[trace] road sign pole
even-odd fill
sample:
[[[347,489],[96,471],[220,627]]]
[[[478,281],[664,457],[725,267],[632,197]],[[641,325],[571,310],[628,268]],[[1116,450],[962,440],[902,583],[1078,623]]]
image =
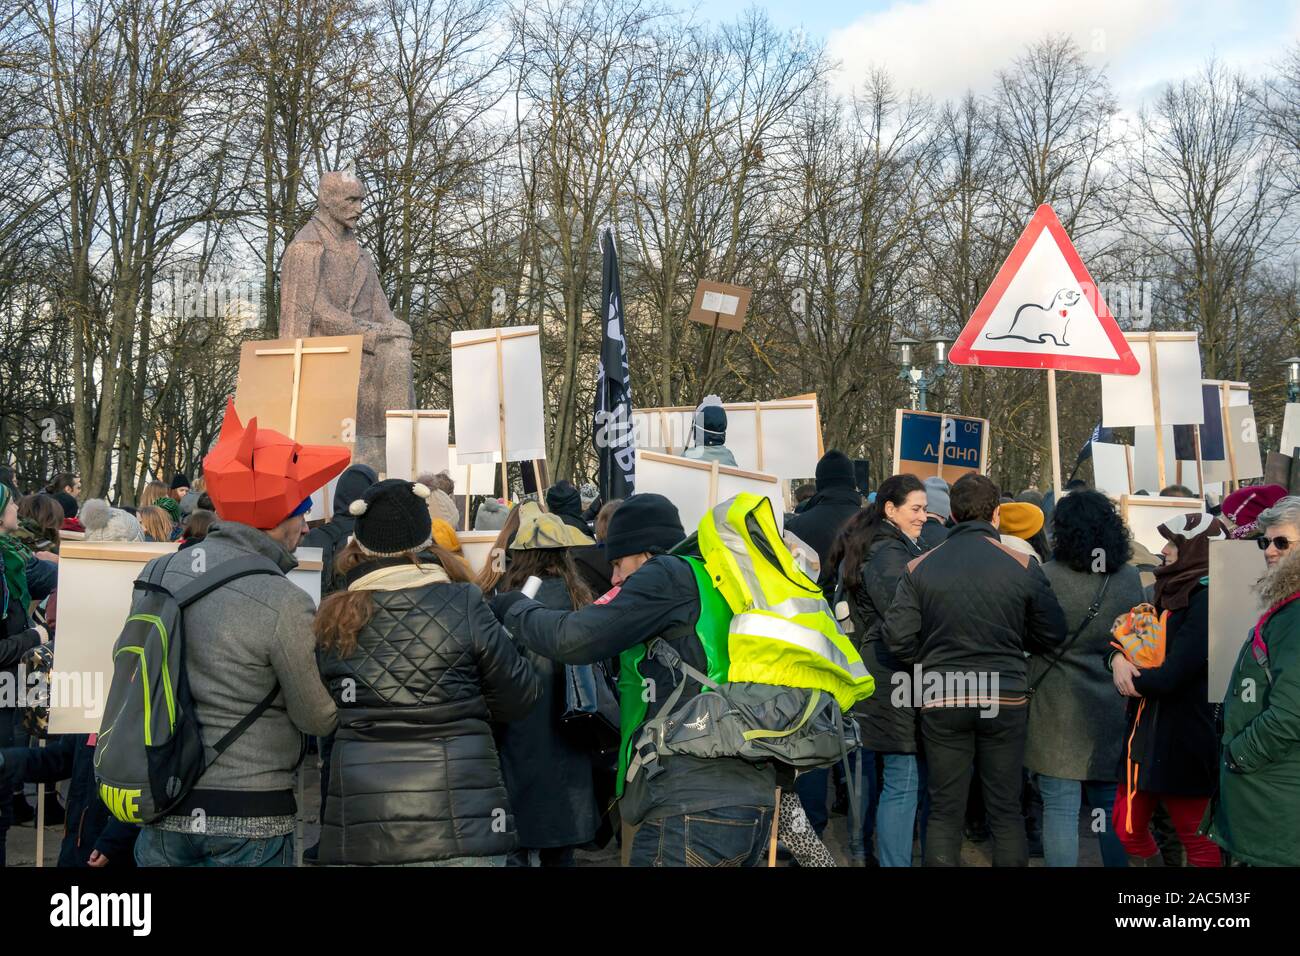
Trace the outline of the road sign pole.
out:
[[[1059,501],[1061,494],[1061,473],[1057,411],[1057,401],[1055,369],[1047,369],[1048,405],[1050,424],[1050,433],[1054,498]]]

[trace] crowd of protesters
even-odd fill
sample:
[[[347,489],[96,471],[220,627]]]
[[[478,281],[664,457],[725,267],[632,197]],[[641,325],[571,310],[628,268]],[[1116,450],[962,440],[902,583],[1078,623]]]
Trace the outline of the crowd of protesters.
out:
[[[963,846],[990,840],[994,865],[1078,866],[1081,831],[1096,835],[1103,865],[1300,865],[1300,501],[1278,486],[1243,487],[1202,513],[1176,513],[1158,529],[1166,544],[1158,556],[1134,541],[1113,501],[1076,480],[1058,497],[1028,489],[1012,499],[988,477],[970,473],[952,483],[900,473],[864,495],[849,457],[832,450],[817,465],[815,484],[796,488],[783,525],[875,681],[875,693],[853,709],[862,744],[844,766],[798,773],[737,758],[665,757],[660,771],[627,780],[616,745],[593,724],[564,720],[568,684],[587,680],[613,703],[650,681],[671,688],[675,675],[643,648],[658,640],[701,670],[696,629],[708,610],[680,545],[689,533],[672,502],[652,493],[601,503],[592,487],[562,481],[523,502],[458,498],[447,474],[383,480],[367,465],[350,465],[336,481],[330,519],[309,528],[308,501],[261,527],[222,517],[227,504],[184,475],[146,485],[133,507],[82,497],[78,477],[63,473],[28,495],[9,469],[0,474],[0,551],[4,563],[0,671],[39,667],[57,627],[59,550],[65,534],[91,541],[152,541],[203,549],[206,567],[258,554],[281,571],[226,583],[186,611],[188,680],[206,739],[230,738],[188,797],[165,818],[139,827],[116,820],[98,797],[92,735],[41,736],[21,706],[0,705],[0,866],[8,829],[31,820],[30,785],[67,783],[47,804],[47,821],[65,820],[60,866],[290,865],[295,859],[293,778],[313,737],[321,759],[321,837],[304,858],[319,865],[572,866],[576,851],[620,841],[625,865],[758,865],[765,862],[775,816],[783,850],[803,866],[830,862],[820,840],[838,809],[859,813],[845,857],[858,866],[960,865]],[[1227,688],[1209,687],[1209,555],[1214,540],[1255,538],[1269,569],[1256,587],[1263,616],[1242,642]],[[301,544],[322,549],[320,608],[285,577]],[[465,559],[456,528],[496,531],[492,560],[475,575]],[[160,580],[174,592],[201,573],[190,562],[169,561]],[[863,781],[861,800],[843,797],[850,772]],[[1159,661],[1132,651],[1157,638]],[[659,703],[650,699],[637,719],[652,720]]]

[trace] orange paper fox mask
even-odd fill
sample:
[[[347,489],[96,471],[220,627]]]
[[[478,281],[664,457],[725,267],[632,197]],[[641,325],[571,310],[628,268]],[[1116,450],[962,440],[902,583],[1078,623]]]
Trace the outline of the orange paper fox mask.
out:
[[[243,426],[229,398],[219,439],[203,460],[207,489],[220,518],[243,523],[264,530],[275,528],[309,496],[343,471],[350,462],[350,451],[342,446],[303,445],[274,430],[258,428],[256,417]]]

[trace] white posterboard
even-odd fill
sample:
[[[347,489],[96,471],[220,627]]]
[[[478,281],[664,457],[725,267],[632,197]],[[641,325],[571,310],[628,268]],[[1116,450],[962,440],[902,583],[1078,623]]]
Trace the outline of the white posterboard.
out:
[[[1133,493],[1136,489],[1132,487],[1132,448],[1126,445],[1098,442],[1091,442],[1095,489],[1110,497],[1116,499]]]
[[[727,416],[726,447],[731,450],[740,469],[774,475],[785,480],[812,478],[823,451],[821,428],[816,393],[772,401],[722,404]],[[637,449],[679,455],[690,442],[694,409],[686,407],[636,409],[633,413]]]
[[[461,545],[462,555],[473,573],[477,575],[484,569],[490,560],[492,547],[498,535],[497,531],[471,531],[467,532],[458,532],[458,539]]]
[[[1252,405],[1230,405],[1226,411],[1225,441],[1229,462],[1235,474],[1235,480],[1240,481],[1263,477],[1263,469],[1254,411]]]
[[[435,474],[449,469],[448,440],[450,412],[445,410],[390,410],[386,412],[386,477],[414,481],[420,474]]]
[[[459,463],[492,464],[504,441],[506,461],[546,459],[546,441],[540,339],[537,325],[455,332],[451,335],[453,406]]]
[[[1197,332],[1124,333],[1124,334],[1139,362],[1140,372],[1135,376],[1101,374],[1102,394],[1102,424],[1107,427],[1134,426],[1155,426],[1157,414],[1161,425],[1203,424],[1204,414],[1201,387],[1201,364]],[[1157,360],[1154,371],[1159,381],[1159,409],[1155,408],[1151,357],[1153,346]]]
[[[448,446],[448,471],[452,478],[455,486],[454,494],[459,497],[470,495],[492,495],[495,490],[496,465],[500,462],[499,453],[494,453],[492,464],[479,464],[461,463],[457,455],[456,446]]]
[[[1203,513],[1205,509],[1203,500],[1196,498],[1180,498],[1149,496],[1125,496],[1120,499],[1121,514],[1129,528],[1134,539],[1154,554],[1159,554],[1167,542],[1158,530],[1159,526],[1181,514]]]
[[[306,516],[308,522],[319,521],[327,521],[333,517],[333,505],[338,476],[328,482],[326,486],[314,492],[311,496],[312,504]]]
[[[715,462],[708,462],[638,450],[636,459],[637,493],[656,493],[667,497],[678,509],[683,527],[688,535],[697,528],[700,520],[711,507],[741,492],[750,492],[765,495],[771,500],[778,528],[783,526],[784,504],[780,481],[777,476],[720,466]]]
[[[1279,449],[1282,454],[1292,455],[1296,447],[1300,447],[1300,404],[1294,403],[1288,403],[1285,407]]]
[[[1195,461],[1180,461],[1175,458],[1176,454],[1173,427],[1168,425],[1163,428],[1163,451],[1165,463],[1165,485],[1160,485],[1156,459],[1155,428],[1145,426],[1138,426],[1134,428],[1135,438],[1133,453],[1133,477],[1134,491],[1145,490],[1154,495],[1167,485],[1180,484],[1199,494],[1200,490],[1197,474],[1197,465]]]
[[[1264,610],[1254,590],[1254,585],[1267,569],[1264,554],[1252,540],[1223,540],[1210,542],[1209,551],[1209,662],[1207,688],[1210,703],[1223,701],[1237,657],[1251,630]]]
[[[61,547],[58,576],[59,610],[51,685],[50,733],[98,733],[112,675],[112,649],[130,611],[135,579],[150,559],[177,551],[176,543],[157,542],[68,542]],[[320,549],[299,549],[299,567],[288,577],[318,602],[321,570]]]

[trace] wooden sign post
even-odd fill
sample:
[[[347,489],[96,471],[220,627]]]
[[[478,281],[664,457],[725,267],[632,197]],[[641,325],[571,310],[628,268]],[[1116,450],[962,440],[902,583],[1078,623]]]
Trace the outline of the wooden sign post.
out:
[[[460,463],[492,463],[499,452],[503,495],[509,497],[508,462],[545,459],[545,425],[542,412],[544,402],[539,331],[537,325],[456,332],[451,336],[454,416]],[[496,441],[485,440],[485,436],[495,433]],[[489,411],[495,405],[495,416]]]
[[[355,425],[363,335],[244,342],[242,349],[235,403],[244,419],[256,417],[261,427],[275,429],[298,441],[308,444],[355,445]],[[310,395],[310,401],[304,402],[303,395]]]
[[[700,279],[697,285],[688,319],[709,326],[710,330],[704,355],[702,380],[704,389],[708,388],[709,377],[712,373],[714,346],[719,328],[739,332],[743,326],[751,296],[751,290],[742,286]]]
[[[437,473],[448,469],[450,465],[447,440],[450,411],[443,410],[390,410],[386,412],[388,477],[401,477],[413,481],[422,473]]]

